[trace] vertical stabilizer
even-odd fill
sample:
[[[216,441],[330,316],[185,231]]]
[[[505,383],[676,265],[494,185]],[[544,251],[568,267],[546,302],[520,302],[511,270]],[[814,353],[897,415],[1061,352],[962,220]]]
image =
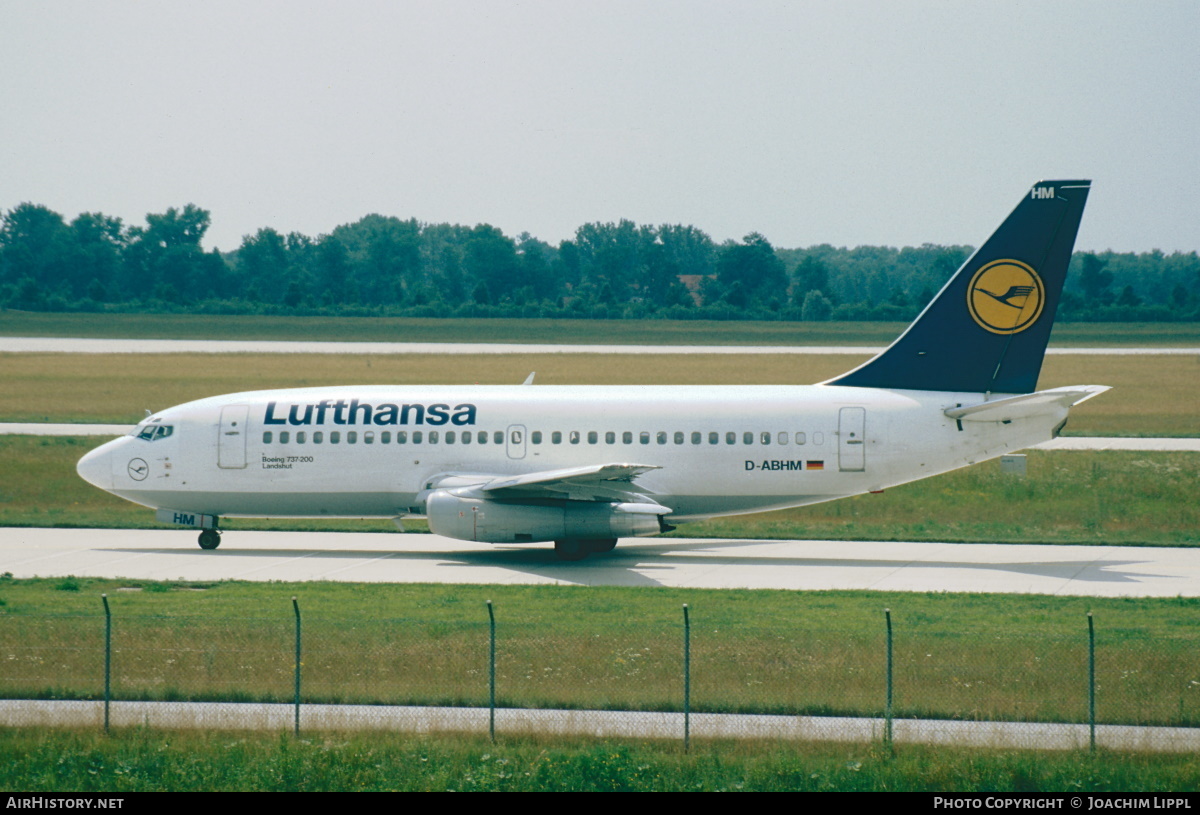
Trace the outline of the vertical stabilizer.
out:
[[[1000,227],[964,264],[905,332],[881,354],[846,374],[824,384],[880,388],[967,392],[1032,393],[1036,386],[1091,181],[1071,181],[1042,181],[1034,185]]]

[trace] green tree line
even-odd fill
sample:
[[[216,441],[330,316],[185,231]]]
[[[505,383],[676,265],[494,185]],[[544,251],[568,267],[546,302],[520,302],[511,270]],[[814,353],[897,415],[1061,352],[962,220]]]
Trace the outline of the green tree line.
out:
[[[102,213],[84,213],[70,221],[45,206],[25,202],[0,215],[0,307],[25,310],[384,315],[432,317],[544,317],[799,320],[907,320],[915,316],[973,251],[969,246],[775,248],[758,232],[719,244],[694,225],[639,225],[628,220],[580,225],[573,238],[553,246],[524,232],[512,238],[494,226],[435,224],[372,214],[316,237],[262,228],[229,253],[202,249],[211,213],[192,204],[146,215],[146,225],[128,225]],[[1195,253],[1154,253],[1076,253],[1059,313],[1066,321],[1200,321],[1200,257]]]

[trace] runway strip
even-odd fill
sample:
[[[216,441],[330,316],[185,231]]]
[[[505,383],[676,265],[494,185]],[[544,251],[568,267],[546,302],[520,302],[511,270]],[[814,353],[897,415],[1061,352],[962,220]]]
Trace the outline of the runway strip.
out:
[[[73,353],[114,354],[155,353],[314,353],[319,354],[430,355],[563,354],[729,354],[874,355],[884,350],[884,346],[805,346],[589,345],[490,343],[331,342],[220,340],[125,339],[64,338],[54,337],[0,337],[0,353]],[[1060,348],[1052,347],[1046,351],[1051,355],[1200,355],[1200,347],[1174,347]]]
[[[613,553],[574,563],[558,561],[550,545],[496,546],[454,540],[431,534],[237,531],[227,530],[218,551],[200,550],[193,530],[157,530],[0,528],[0,571],[19,577],[95,577],[166,581],[320,581],[465,584],[670,587],[681,588],[816,590],[853,589],[908,592],[982,592],[1111,597],[1200,597],[1200,548],[819,541],[782,541],[663,538],[623,540]]]
[[[684,713],[498,708],[495,717],[495,732],[510,735],[545,735],[605,738],[684,739]],[[896,719],[893,723],[893,742],[1013,749],[1088,749],[1089,726],[1081,724]],[[489,734],[491,712],[486,708],[471,708],[304,704],[299,711],[301,730],[382,730],[421,733],[445,732]],[[296,711],[293,705],[253,703],[114,702],[110,709],[111,726],[289,731],[294,726]],[[865,743],[882,741],[886,724],[882,718],[817,717],[772,715],[691,714],[687,725],[692,739],[747,738]],[[92,701],[0,700],[0,727],[103,727],[103,702]],[[1200,752],[1200,729],[1097,725],[1096,746],[1107,749],[1184,752]]]
[[[70,436],[103,436],[112,437],[124,435],[130,432],[133,425],[99,424],[41,423],[0,423],[0,435]]]

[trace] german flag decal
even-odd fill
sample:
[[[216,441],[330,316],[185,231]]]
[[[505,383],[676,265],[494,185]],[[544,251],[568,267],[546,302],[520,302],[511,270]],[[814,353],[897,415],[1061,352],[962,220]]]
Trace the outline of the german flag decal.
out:
[[[824,460],[818,460],[816,461],[812,460],[808,460],[806,463],[806,470],[824,470]]]

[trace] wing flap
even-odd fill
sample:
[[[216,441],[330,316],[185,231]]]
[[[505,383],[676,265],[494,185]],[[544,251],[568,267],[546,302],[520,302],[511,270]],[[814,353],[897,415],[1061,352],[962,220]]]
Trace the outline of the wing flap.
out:
[[[609,482],[630,482],[637,476],[660,467],[653,465],[618,463],[594,465],[537,472],[508,477],[497,477],[480,486],[486,493],[535,486],[549,486],[558,483],[581,485]]]
[[[430,481],[426,488],[453,489],[469,488],[483,493],[492,498],[512,500],[533,499],[558,499],[657,505],[645,495],[633,488],[633,482],[638,476],[661,467],[654,465],[627,463],[609,463],[510,475],[480,474],[476,475],[450,474]]]

